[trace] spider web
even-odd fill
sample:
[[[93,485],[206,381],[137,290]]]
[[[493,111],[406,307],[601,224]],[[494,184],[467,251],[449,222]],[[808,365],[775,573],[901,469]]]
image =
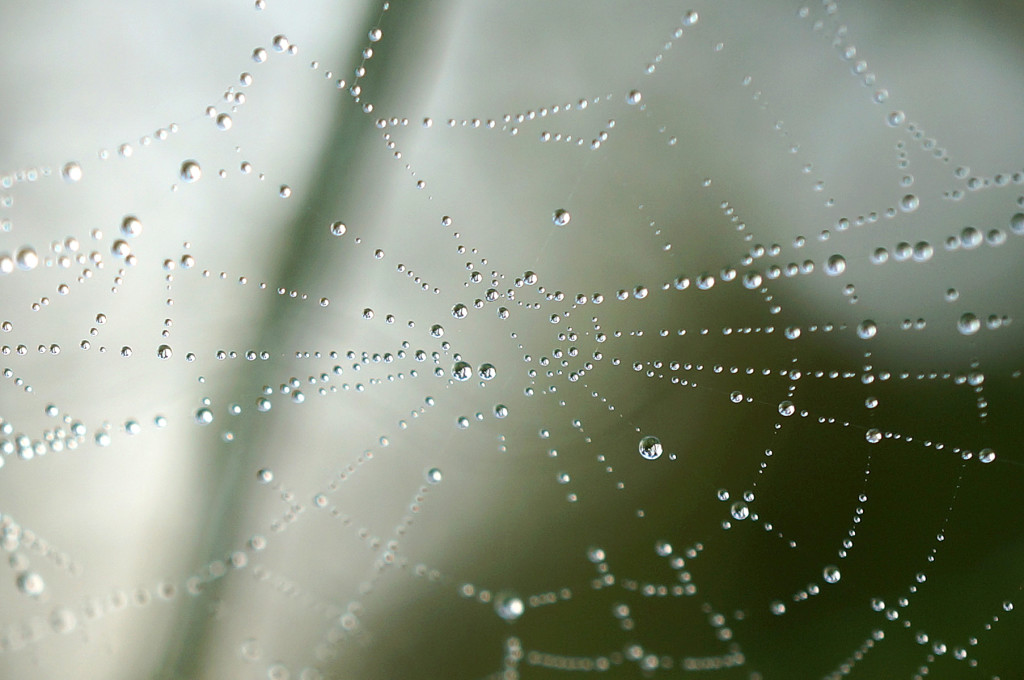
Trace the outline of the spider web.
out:
[[[1016,39],[1000,6],[939,18],[909,5],[747,7],[733,2],[600,7],[589,4],[302,5],[262,0],[254,5],[80,10],[82,22],[64,24],[36,9],[9,10],[16,57],[3,77],[12,99],[2,178],[0,528],[9,566],[0,622],[0,661],[5,677],[314,678],[561,678],[568,672],[624,677],[1012,677],[1024,664],[1016,644],[1021,524],[1011,505],[1019,476],[1020,335],[1016,275],[1024,227]],[[979,126],[980,110],[1000,110],[999,124]]]

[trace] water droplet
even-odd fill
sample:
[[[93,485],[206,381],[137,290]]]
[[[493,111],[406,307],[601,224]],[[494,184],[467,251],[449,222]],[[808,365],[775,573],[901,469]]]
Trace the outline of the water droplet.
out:
[[[257,481],[263,484],[268,484],[273,481],[274,477],[273,471],[266,468],[264,468],[257,471]]]
[[[979,453],[978,457],[980,462],[987,464],[993,462],[996,457],[995,451],[990,448],[983,448]]]
[[[841,573],[837,566],[833,565],[828,565],[823,570],[823,577],[826,582],[832,584],[837,583],[841,578]]]
[[[786,613],[786,604],[779,600],[774,600],[770,605],[770,610],[773,615],[780,616]]]
[[[436,484],[442,482],[442,472],[439,468],[433,467],[426,471],[425,476],[428,482],[432,484]]]
[[[1016,213],[1011,217],[1009,225],[1012,232],[1019,235],[1024,234],[1024,213]]]
[[[981,322],[975,314],[971,313],[964,313],[959,319],[957,323],[957,329],[963,336],[972,335],[978,332],[981,327]]]
[[[374,318],[374,311],[370,308],[364,308],[362,315],[363,320],[370,320]]]
[[[139,235],[142,230],[142,223],[138,218],[132,215],[128,215],[123,218],[121,226],[121,230],[122,234],[128,237],[134,237]]]
[[[920,202],[917,196],[913,194],[906,194],[900,201],[900,209],[905,212],[914,212],[919,206]]]
[[[571,215],[567,210],[559,208],[553,214],[553,223],[557,226],[564,226],[570,223]]]
[[[458,319],[464,319],[468,314],[468,309],[465,305],[460,303],[453,306],[452,310],[452,314],[453,318]]]
[[[76,162],[67,162],[62,169],[62,176],[66,182],[72,183],[80,181],[83,175],[82,167]]]
[[[785,417],[789,417],[793,415],[796,411],[795,406],[790,400],[785,400],[780,402],[778,406],[778,410],[779,414]]]
[[[903,111],[898,110],[890,113],[887,117],[887,122],[890,126],[895,127],[902,125],[905,120],[905,115]]]
[[[199,163],[194,160],[186,160],[181,164],[180,171],[181,180],[187,183],[191,183],[199,180],[203,174]]]
[[[521,617],[525,610],[524,602],[516,595],[509,593],[499,594],[495,601],[495,610],[499,617],[507,621],[514,621]]]
[[[502,404],[498,404],[494,407],[493,411],[496,418],[506,418],[509,412],[508,407]]]
[[[345,234],[347,230],[347,228],[345,224],[339,221],[335,221],[330,226],[330,233],[335,236],[341,236]]]
[[[642,438],[639,442],[638,448],[639,452],[645,459],[652,460],[659,458],[663,452],[663,448],[659,438],[649,435]]]
[[[642,99],[642,93],[637,90],[633,90],[628,93],[626,100],[627,104],[631,105],[635,105],[640,103]]]
[[[77,618],[74,612],[70,609],[61,607],[53,611],[50,616],[50,625],[53,631],[57,633],[64,634],[72,632],[75,628],[77,624]]]
[[[172,350],[170,346],[165,344],[159,346],[157,353],[158,358],[166,360],[172,357]]]
[[[35,597],[41,595],[45,589],[45,583],[42,577],[38,573],[26,571],[19,575],[16,582],[17,588],[24,594]]]
[[[861,322],[857,328],[857,335],[862,339],[867,340],[875,337],[877,333],[877,324],[872,320],[868,319]]]
[[[15,260],[17,267],[25,271],[33,270],[39,265],[39,257],[33,248],[27,246],[18,250],[15,256]]]
[[[496,370],[494,366],[488,363],[485,363],[480,366],[478,371],[480,378],[485,380],[489,380],[493,379],[496,375]]]
[[[472,377],[472,368],[470,364],[464,361],[460,361],[453,366],[452,375],[457,381],[465,381]]]
[[[222,113],[217,116],[216,121],[217,128],[223,131],[230,130],[233,124],[233,121],[229,114],[225,113]]]
[[[739,521],[745,520],[750,514],[749,508],[745,502],[741,501],[735,501],[730,508],[730,513],[733,518]]]
[[[195,422],[200,425],[207,425],[213,422],[213,414],[211,410],[205,407],[197,410],[194,416]]]
[[[847,265],[845,258],[839,254],[833,254],[827,261],[825,269],[825,273],[829,276],[838,276],[844,273]]]
[[[880,430],[876,428],[871,428],[866,431],[865,436],[865,440],[870,443],[877,443],[882,440],[883,436]]]
[[[375,28],[369,31],[368,37],[371,42],[375,42],[379,41],[382,37],[382,30],[378,28]]]
[[[685,12],[682,18],[682,24],[685,26],[693,26],[698,22],[699,18],[699,13],[693,10]]]

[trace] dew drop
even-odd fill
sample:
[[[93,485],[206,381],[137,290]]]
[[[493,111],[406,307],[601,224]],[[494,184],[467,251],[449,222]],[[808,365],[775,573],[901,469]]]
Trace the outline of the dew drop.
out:
[[[199,180],[202,175],[202,171],[198,162],[194,160],[186,160],[181,164],[180,171],[181,180],[187,183],[192,183]]]
[[[900,201],[900,209],[904,212],[914,212],[919,206],[920,202],[918,197],[913,194],[906,194]]]
[[[1014,233],[1019,235],[1024,234],[1024,213],[1016,213],[1011,217],[1009,225],[1011,230]]]
[[[845,272],[847,263],[844,257],[839,254],[833,254],[827,261],[825,269],[825,273],[829,276],[839,276]]]
[[[867,340],[875,337],[877,333],[877,324],[872,320],[868,319],[861,322],[857,327],[857,335],[862,339]]]
[[[24,594],[35,597],[41,595],[45,589],[45,583],[42,577],[38,573],[32,572],[23,572],[18,577],[16,583],[18,589]]]
[[[649,460],[653,460],[659,458],[663,452],[663,448],[659,439],[651,434],[642,438],[639,442],[638,449],[641,456]]]
[[[61,172],[64,180],[69,183],[74,183],[79,181],[82,179],[83,173],[81,166],[76,162],[68,162],[63,167]]]
[[[330,226],[330,233],[335,236],[341,236],[345,234],[347,230],[347,228],[345,224],[339,221],[335,221]]]
[[[15,261],[18,268],[27,271],[35,269],[39,263],[39,257],[33,248],[27,246],[18,250],[15,256]]]
[[[632,105],[636,105],[640,103],[642,99],[642,93],[637,90],[633,90],[628,93],[626,100],[627,104]]]
[[[495,601],[495,610],[499,617],[510,622],[514,621],[521,617],[525,610],[524,602],[517,596],[513,594],[508,593],[504,594],[500,594]]]
[[[823,570],[823,577],[826,582],[832,584],[837,583],[841,578],[841,574],[839,568],[834,565],[828,565]]]
[[[213,422],[214,417],[212,411],[209,409],[204,407],[197,410],[194,416],[195,422],[200,425],[207,425]]]
[[[427,470],[425,476],[427,481],[432,484],[437,484],[441,482],[443,478],[441,469],[434,467]]]
[[[157,352],[157,356],[161,359],[165,360],[172,357],[172,350],[170,346],[163,344],[165,345],[160,345]]]
[[[571,221],[571,214],[567,210],[559,208],[553,214],[553,223],[557,226],[566,226]]]
[[[123,218],[121,226],[121,230],[122,234],[128,237],[134,237],[139,235],[142,230],[142,223],[138,218],[132,215],[128,215]]]
[[[977,333],[981,327],[981,322],[975,314],[967,312],[963,314],[959,319],[957,323],[957,330],[963,335],[968,336]]]
[[[699,20],[699,13],[693,10],[689,10],[682,17],[682,24],[685,26],[692,26],[696,24]]]
[[[471,365],[465,361],[460,361],[453,366],[452,375],[458,381],[463,382],[471,378],[473,373]]]
[[[268,484],[273,481],[274,477],[273,471],[267,468],[263,468],[257,471],[257,481],[263,484]]]

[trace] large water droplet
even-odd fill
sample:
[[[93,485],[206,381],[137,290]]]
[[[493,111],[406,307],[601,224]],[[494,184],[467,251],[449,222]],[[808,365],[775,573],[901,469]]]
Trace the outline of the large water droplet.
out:
[[[17,251],[15,258],[15,262],[20,269],[27,271],[35,269],[39,263],[39,258],[36,252],[33,248],[26,246]]]
[[[553,214],[553,223],[557,226],[564,226],[570,223],[571,215],[567,210],[559,208]]]
[[[877,325],[873,320],[867,319],[858,324],[857,331],[857,335],[862,339],[868,340],[876,336],[877,332]]]
[[[525,606],[521,598],[516,595],[508,593],[498,595],[495,601],[495,610],[499,617],[507,621],[514,621],[521,617],[525,610]]]
[[[829,276],[838,276],[845,272],[847,263],[844,257],[839,254],[833,254],[827,261],[825,269],[825,273]]]
[[[652,460],[659,458],[663,452],[663,448],[659,438],[649,435],[642,438],[639,442],[638,448],[639,452],[645,459]]]
[[[978,332],[981,327],[981,322],[975,314],[967,312],[963,314],[959,319],[957,323],[957,330],[963,335],[972,335]]]
[[[30,596],[38,596],[42,594],[45,589],[45,583],[42,577],[38,573],[26,571],[19,575],[16,582],[17,588],[23,593]]]
[[[823,577],[826,582],[832,584],[837,583],[841,578],[841,574],[839,568],[834,565],[828,565],[823,570]]]
[[[181,164],[180,171],[181,180],[187,183],[191,183],[199,180],[203,174],[199,163],[194,160],[186,160]]]
[[[62,169],[62,176],[64,180],[70,183],[78,182],[82,178],[83,174],[81,167],[77,162],[67,162]]]

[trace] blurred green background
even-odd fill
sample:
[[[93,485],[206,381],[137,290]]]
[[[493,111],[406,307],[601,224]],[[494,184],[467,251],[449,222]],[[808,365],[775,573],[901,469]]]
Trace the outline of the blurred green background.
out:
[[[1020,472],[1022,155],[1024,55],[1018,35],[1024,7],[1014,2],[673,3],[317,2],[144,3],[126,0],[99,5],[7,4],[1,15],[9,56],[0,65],[3,100],[0,254],[37,253],[40,262],[0,276],[0,524],[9,571],[0,591],[0,678],[558,678],[583,671],[613,677],[1016,677],[1020,672]],[[645,461],[637,446],[643,436],[658,436],[664,454]],[[181,177],[186,160],[202,166],[198,182]],[[139,218],[141,234],[121,233],[126,215]],[[976,333],[960,332],[965,313],[980,319]],[[458,361],[471,365],[470,380],[454,378]],[[865,320],[878,326],[874,338],[857,337]],[[81,179],[62,178],[66,163],[77,163]],[[834,276],[825,265],[838,254],[846,265]]]

